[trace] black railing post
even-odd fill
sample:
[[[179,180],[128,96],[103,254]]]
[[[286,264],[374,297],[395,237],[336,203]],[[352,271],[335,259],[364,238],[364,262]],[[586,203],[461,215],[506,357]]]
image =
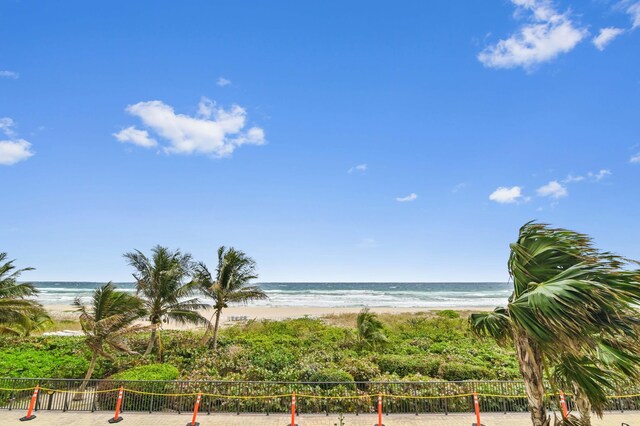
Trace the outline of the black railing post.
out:
[[[505,384],[503,381],[501,384],[501,387],[503,398],[502,397],[503,403],[503,409],[505,415],[507,412],[507,398],[505,397],[506,393],[505,388]]]
[[[52,410],[53,396],[56,393],[52,391],[48,391],[50,392],[47,392],[49,398],[48,399],[47,406],[47,410],[50,411]]]
[[[446,392],[447,388],[447,384],[445,383],[443,383],[443,387],[444,403],[445,415],[448,415],[448,398]]]
[[[240,415],[240,409],[239,398],[235,398],[236,406],[236,411],[237,415]],[[238,387],[236,388],[236,392],[234,392],[235,396],[240,396],[240,388]],[[238,386],[239,386],[240,385],[235,385]]]

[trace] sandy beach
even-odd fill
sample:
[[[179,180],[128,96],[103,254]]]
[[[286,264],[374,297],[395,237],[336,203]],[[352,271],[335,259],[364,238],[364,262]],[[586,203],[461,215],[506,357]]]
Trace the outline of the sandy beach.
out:
[[[363,308],[359,307],[270,307],[239,306],[226,308],[223,312],[221,319],[223,326],[246,320],[279,320],[293,318],[309,317],[316,318],[349,314],[357,314]],[[376,307],[369,310],[378,314],[401,314],[412,313],[424,315],[442,310],[442,308],[404,308]],[[71,305],[44,305],[55,320],[73,320],[78,317]],[[454,308],[463,316],[471,312],[491,310],[493,308],[465,307]],[[198,328],[193,326],[170,323],[164,326],[165,329],[181,329]],[[213,313],[212,309],[200,311],[206,318],[210,318]]]

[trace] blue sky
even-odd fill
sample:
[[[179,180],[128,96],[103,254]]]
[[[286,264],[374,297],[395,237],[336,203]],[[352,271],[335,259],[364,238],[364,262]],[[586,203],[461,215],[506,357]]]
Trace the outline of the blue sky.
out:
[[[534,219],[592,234],[600,247],[640,259],[640,228],[638,224],[640,161],[640,1],[587,1],[503,0],[471,1],[359,1],[43,2],[2,0],[0,4],[0,176],[3,195],[0,213],[0,250],[37,269],[24,277],[33,280],[131,280],[122,253],[136,248],[147,252],[155,243],[182,249],[211,264],[217,245],[233,245],[257,259],[262,281],[505,281],[508,246],[524,222]]]

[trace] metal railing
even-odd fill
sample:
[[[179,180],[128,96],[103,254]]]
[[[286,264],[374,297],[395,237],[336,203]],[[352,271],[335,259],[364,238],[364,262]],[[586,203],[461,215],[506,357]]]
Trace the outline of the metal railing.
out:
[[[212,413],[287,413],[290,409],[292,392],[297,394],[297,409],[299,413],[373,413],[376,409],[376,401],[379,394],[384,395],[384,413],[438,413],[443,414],[473,411],[472,393],[478,392],[481,412],[524,412],[528,410],[523,383],[519,381],[401,382],[271,382],[190,381],[129,381],[89,380],[85,392],[78,392],[83,380],[71,379],[26,379],[9,378],[0,380],[0,409],[25,410],[36,384],[41,388],[37,398],[36,410],[82,411],[112,411],[115,405],[119,387],[125,388],[121,411],[140,412],[188,412],[192,410],[196,394],[202,392],[201,412]],[[640,389],[627,388],[610,397],[609,410],[640,410]],[[558,397],[549,388],[547,402],[550,409],[558,410]],[[568,410],[574,409],[571,395],[567,395]]]

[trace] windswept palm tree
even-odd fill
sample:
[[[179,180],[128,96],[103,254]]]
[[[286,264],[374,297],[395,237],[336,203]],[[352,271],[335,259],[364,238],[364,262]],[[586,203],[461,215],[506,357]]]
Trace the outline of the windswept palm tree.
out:
[[[93,374],[98,356],[111,357],[105,349],[109,348],[123,352],[134,353],[123,339],[126,334],[144,329],[146,327],[132,324],[146,314],[143,301],[137,297],[118,290],[112,283],[107,283],[94,291],[90,306],[85,306],[78,297],[74,300],[74,305],[80,314],[79,318],[82,330],[86,337],[86,343],[93,353],[89,367],[75,399],[82,399],[82,394]]]
[[[371,312],[367,306],[361,310],[357,317],[356,323],[357,333],[357,338],[359,346],[366,348],[374,348],[388,341],[387,337],[383,331],[383,325],[375,313]]]
[[[178,250],[172,251],[167,248],[158,245],[152,249],[152,255],[150,259],[138,250],[123,254],[129,263],[136,271],[133,275],[136,281],[137,294],[143,299],[152,328],[150,340],[144,355],[150,354],[154,347],[159,346],[161,325],[171,320],[183,324],[192,324],[205,325],[209,322],[196,310],[208,307],[193,296],[195,291],[195,285],[186,281],[190,274],[193,266],[191,255],[182,253]],[[163,355],[160,347],[159,356]]]
[[[11,334],[28,337],[34,332],[46,330],[49,326],[53,324],[53,321],[47,312],[44,308],[34,308],[33,310],[22,316],[15,321],[4,330],[7,334]]]
[[[555,229],[543,224],[529,222],[520,229],[518,240],[510,246],[511,250],[508,267],[515,288],[506,307],[497,308],[492,312],[470,315],[471,326],[478,335],[491,337],[503,345],[514,345],[522,374],[534,426],[545,426],[551,424],[544,403],[546,369],[555,369],[557,379],[573,385],[600,415],[604,407],[606,390],[611,389],[617,376],[612,371],[625,367],[630,374],[638,375],[632,361],[639,348],[638,312],[636,307],[640,301],[640,272],[628,269],[626,259],[596,249],[588,236],[563,229]],[[616,356],[624,362],[605,362]]]
[[[638,351],[638,342],[621,332],[617,339],[611,340],[602,339],[594,349],[593,353],[585,354],[579,357],[569,354],[561,356],[558,365],[553,366],[552,373],[552,381],[559,387],[572,390],[574,395],[573,397],[581,419],[581,426],[591,426],[591,412],[595,405],[596,411],[600,416],[607,399],[607,390],[617,390],[619,385],[633,381],[637,381],[640,377],[640,355]]]
[[[9,332],[15,331],[10,327],[13,325],[23,323],[35,315],[48,316],[40,304],[29,298],[38,295],[37,289],[31,283],[19,283],[18,280],[22,273],[34,269],[30,268],[17,269],[14,264],[14,260],[7,260],[7,253],[2,252],[0,255],[0,331]]]
[[[209,333],[213,328],[212,347],[216,351],[220,317],[223,309],[234,303],[246,303],[256,300],[268,299],[263,290],[256,286],[250,285],[251,281],[257,279],[255,261],[243,252],[232,248],[221,246],[218,250],[218,262],[214,277],[203,262],[195,266],[194,283],[199,286],[204,295],[212,300],[214,312],[211,319],[216,318],[212,327],[210,321],[203,337],[203,342],[207,340]]]

